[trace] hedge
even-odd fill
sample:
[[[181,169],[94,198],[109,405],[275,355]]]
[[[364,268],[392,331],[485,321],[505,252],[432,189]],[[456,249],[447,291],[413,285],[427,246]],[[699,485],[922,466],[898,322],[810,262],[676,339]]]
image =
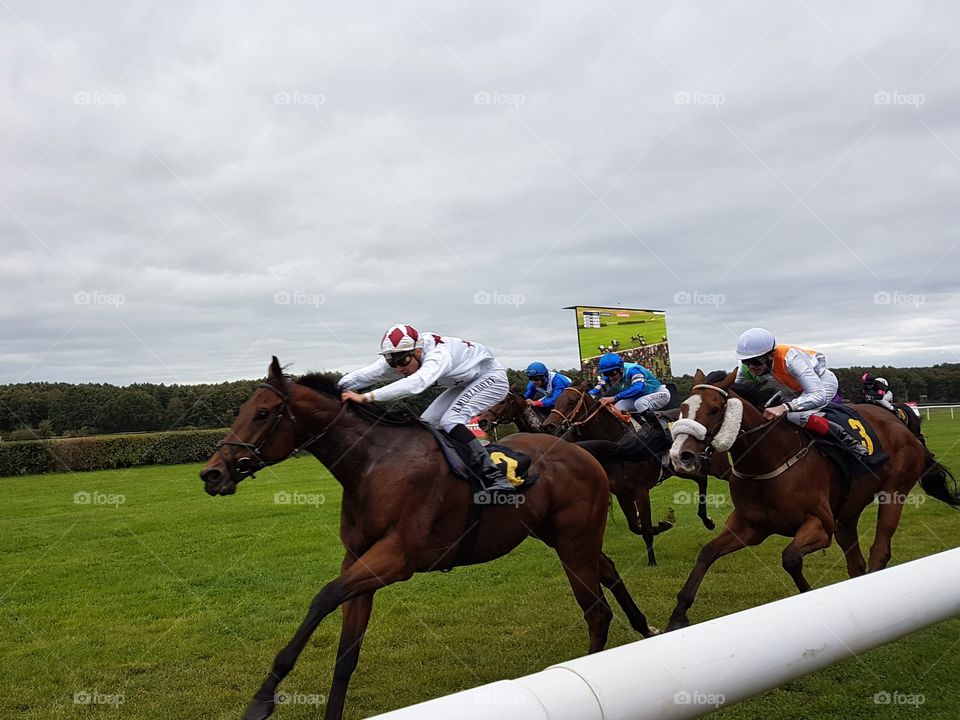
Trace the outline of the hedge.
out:
[[[146,465],[163,465],[205,461],[214,452],[216,444],[228,434],[228,429],[179,431],[66,439],[0,442],[0,476],[35,474],[54,472],[99,470]]]

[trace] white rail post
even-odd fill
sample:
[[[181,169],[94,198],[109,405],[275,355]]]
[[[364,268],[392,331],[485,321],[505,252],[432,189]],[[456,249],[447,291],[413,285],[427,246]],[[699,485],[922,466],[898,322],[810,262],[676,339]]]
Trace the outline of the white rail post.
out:
[[[960,547],[938,554],[703,623],[688,628],[555,665],[539,673],[513,680],[501,681],[376,716],[375,720],[636,720],[643,718],[681,719],[698,717],[724,705],[731,704],[894,640],[929,625],[960,615]]]

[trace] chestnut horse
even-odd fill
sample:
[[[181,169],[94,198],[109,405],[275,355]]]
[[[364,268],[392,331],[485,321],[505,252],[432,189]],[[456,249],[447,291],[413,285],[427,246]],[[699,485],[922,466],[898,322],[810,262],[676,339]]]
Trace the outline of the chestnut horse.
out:
[[[487,410],[477,416],[478,427],[484,432],[492,433],[496,436],[497,425],[513,423],[519,431],[528,433],[541,432],[541,420],[527,403],[525,398],[512,386],[505,398]]]
[[[376,591],[418,573],[486,562],[507,554],[529,534],[555,549],[588,625],[590,653],[604,648],[612,613],[600,585],[610,589],[635,630],[646,636],[654,633],[624,586],[613,563],[602,551],[607,505],[608,482],[602,467],[590,454],[575,445],[545,435],[515,434],[503,443],[530,456],[539,480],[513,502],[471,510],[469,484],[453,476],[433,435],[415,418],[390,413],[374,404],[342,403],[335,382],[321,375],[308,375],[294,382],[286,377],[274,356],[267,379],[242,406],[227,438],[223,440],[200,474],[209,495],[232,495],[240,481],[302,449],[313,453],[343,487],[340,537],[346,551],[339,576],[321,588],[289,643],[279,652],[267,677],[246,710],[245,720],[265,720],[274,712],[276,687],[290,672],[315,629],[325,617],[342,605],[342,626],[332,685],[325,714],[326,720],[340,720],[349,681],[356,666]]]
[[[660,458],[652,456],[648,459],[623,461],[618,459],[616,447],[610,446],[604,451],[605,444],[584,443],[583,446],[598,457],[607,471],[611,489],[627,519],[630,531],[642,537],[646,545],[649,565],[655,565],[654,536],[670,529],[673,524],[663,521],[653,526],[650,490],[664,480]],[[589,386],[582,384],[565,388],[558,399],[554,409],[542,424],[542,430],[567,437],[570,432],[580,440],[590,441],[601,440],[616,443],[624,438],[629,426],[619,411],[603,411],[598,400],[587,392]],[[714,530],[715,524],[708,514],[706,505],[707,473],[674,473],[678,476],[694,480],[698,486],[697,513],[707,530]],[[723,454],[713,457],[708,471],[715,476],[725,480],[730,466]]]
[[[759,410],[732,390],[736,370],[714,384],[705,384],[703,372],[696,371],[693,395],[681,405],[681,419],[674,424],[671,457],[675,469],[692,473],[714,449],[729,453],[732,467],[729,483],[734,508],[720,534],[701,549],[694,567],[679,594],[668,627],[672,629],[688,626],[687,612],[708,569],[718,558],[776,535],[793,538],[782,553],[782,565],[802,593],[812,588],[803,575],[803,556],[830,545],[834,533],[845,557],[850,578],[887,567],[891,556],[891,539],[898,525],[906,496],[918,481],[926,493],[952,506],[960,506],[960,494],[947,487],[947,477],[953,477],[894,414],[876,406],[856,405],[857,412],[871,425],[889,459],[884,465],[850,481],[833,462],[812,448],[809,433],[783,419],[768,423]],[[866,564],[859,545],[857,526],[861,512],[879,496],[880,501],[875,539]]]

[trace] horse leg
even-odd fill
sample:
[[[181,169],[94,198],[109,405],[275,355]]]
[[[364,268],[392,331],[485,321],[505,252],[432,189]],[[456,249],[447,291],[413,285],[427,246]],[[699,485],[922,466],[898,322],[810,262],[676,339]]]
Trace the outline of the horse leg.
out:
[[[375,590],[410,577],[412,573],[403,562],[403,556],[398,542],[388,539],[374,545],[336,578],[323,587],[315,597],[305,617],[289,642],[276,656],[271,670],[246,710],[243,720],[265,720],[272,715],[275,705],[275,691],[280,682],[289,674],[310,637],[322,620],[344,602],[363,595],[372,595]],[[325,716],[326,720],[340,720],[341,714],[328,706]],[[363,616],[361,603],[356,615],[351,614],[352,619],[359,621]],[[349,659],[340,667],[345,668],[349,666]],[[345,679],[342,692],[346,691]]]
[[[611,591],[618,604],[624,612],[633,628],[645,637],[660,633],[657,629],[649,626],[646,617],[638,607],[624,584],[612,560],[605,553],[600,554],[600,581],[602,585]]]
[[[720,557],[748,546],[759,544],[767,537],[768,533],[760,531],[746,524],[736,509],[733,510],[720,534],[701,549],[696,562],[685,584],[677,596],[677,604],[672,613],[667,627],[668,631],[688,626],[687,611],[693,603],[702,580],[711,565]]]
[[[607,640],[608,632],[613,613],[603,593],[600,583],[600,563],[599,558],[602,554],[602,533],[594,538],[582,533],[572,537],[557,533],[555,537],[541,536],[541,540],[554,547],[588,626],[590,638],[589,653],[594,653],[603,649]]]
[[[696,476],[695,481],[698,487],[698,491],[697,514],[705,528],[709,530],[715,529],[715,522],[709,517],[707,509],[707,492],[708,478],[706,474]]]
[[[343,620],[332,685],[328,699],[326,713],[328,717],[338,718],[342,715],[348,684],[357,665],[361,647],[372,609],[374,593],[366,593],[342,604]]]
[[[891,496],[889,501],[881,503],[879,507],[875,539],[870,551],[868,567],[868,573],[883,569],[887,566],[891,557],[891,540],[899,524],[904,505],[902,500],[906,493],[886,493]]]
[[[848,576],[852,578],[860,576],[866,573],[866,563],[860,547],[857,527],[859,516],[848,521],[837,521],[836,540],[845,556],[847,567]]]
[[[782,566],[791,576],[800,592],[807,592],[812,588],[803,574],[803,557],[811,552],[828,547],[831,541],[831,536],[824,527],[820,518],[816,516],[808,516],[801,526],[791,542],[782,552]]]
[[[654,548],[654,536],[660,532],[660,528],[654,528],[652,525],[652,512],[648,489],[643,486],[638,486],[632,501],[637,510],[640,523],[642,537],[646,546],[649,566],[656,566],[656,558]]]

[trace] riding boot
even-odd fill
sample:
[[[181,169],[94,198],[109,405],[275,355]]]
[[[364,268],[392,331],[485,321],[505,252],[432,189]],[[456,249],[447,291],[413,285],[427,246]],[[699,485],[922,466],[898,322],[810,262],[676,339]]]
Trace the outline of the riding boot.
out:
[[[651,428],[658,428],[662,430],[664,429],[663,425],[660,420],[655,411],[650,409],[643,411],[642,416],[646,422],[650,425]]]
[[[485,490],[508,492],[516,490],[516,486],[508,480],[493,462],[478,438],[473,438],[467,445],[470,452],[472,470],[480,479]]]
[[[865,457],[869,454],[867,448],[856,438],[848,432],[840,425],[831,421],[829,424],[829,434],[837,440],[844,447],[854,454],[861,457]]]

